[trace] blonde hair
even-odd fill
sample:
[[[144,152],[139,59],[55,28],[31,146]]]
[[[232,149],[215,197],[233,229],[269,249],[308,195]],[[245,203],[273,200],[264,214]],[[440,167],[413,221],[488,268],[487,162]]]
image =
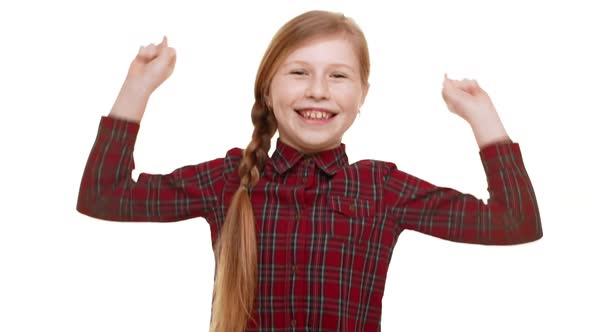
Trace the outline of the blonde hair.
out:
[[[243,156],[238,170],[241,181],[239,187],[233,196],[224,223],[214,247],[216,262],[216,275],[214,286],[212,313],[210,332],[231,332],[244,331],[248,324],[257,290],[257,258],[256,225],[252,206],[249,195],[249,189],[256,185],[267,160],[272,138],[277,130],[277,122],[270,106],[266,104],[266,97],[269,93],[271,81],[278,68],[284,60],[298,45],[315,37],[329,35],[341,35],[350,39],[356,48],[363,84],[367,87],[370,65],[367,42],[362,31],[353,20],[339,13],[315,10],[306,12],[290,20],[279,29],[271,41],[262,59],[257,73],[254,90],[255,100],[251,113],[251,117],[254,128],[251,141],[243,152]]]

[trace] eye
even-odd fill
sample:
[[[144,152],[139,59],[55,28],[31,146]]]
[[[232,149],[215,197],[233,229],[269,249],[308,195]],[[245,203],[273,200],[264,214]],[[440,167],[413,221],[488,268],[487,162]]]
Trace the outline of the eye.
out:
[[[304,75],[305,73],[305,71],[303,70],[299,70],[300,69],[296,70],[292,70],[290,73],[290,74],[299,75]]]
[[[339,73],[334,73],[332,76],[336,78],[346,78],[347,76],[345,74]]]

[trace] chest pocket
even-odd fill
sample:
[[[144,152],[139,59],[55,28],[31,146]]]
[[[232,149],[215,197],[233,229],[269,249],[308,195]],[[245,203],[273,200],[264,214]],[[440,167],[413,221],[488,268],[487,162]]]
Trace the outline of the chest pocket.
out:
[[[365,243],[371,240],[375,226],[375,202],[370,200],[357,199],[341,196],[328,196],[329,222],[329,238],[358,243]]]

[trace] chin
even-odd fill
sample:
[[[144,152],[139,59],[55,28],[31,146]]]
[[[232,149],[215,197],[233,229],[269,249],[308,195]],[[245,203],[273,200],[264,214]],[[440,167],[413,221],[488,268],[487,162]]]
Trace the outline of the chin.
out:
[[[340,145],[338,142],[330,140],[317,140],[303,139],[298,142],[299,149],[305,152],[317,152],[334,148]]]

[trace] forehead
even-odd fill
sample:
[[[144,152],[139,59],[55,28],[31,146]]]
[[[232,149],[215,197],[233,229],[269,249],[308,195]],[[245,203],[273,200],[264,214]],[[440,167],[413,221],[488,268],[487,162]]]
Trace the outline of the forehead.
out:
[[[322,36],[304,42],[293,50],[286,58],[284,62],[285,65],[300,62],[317,65],[325,65],[344,64],[353,67],[358,67],[358,59],[354,45],[349,39],[342,36]]]

